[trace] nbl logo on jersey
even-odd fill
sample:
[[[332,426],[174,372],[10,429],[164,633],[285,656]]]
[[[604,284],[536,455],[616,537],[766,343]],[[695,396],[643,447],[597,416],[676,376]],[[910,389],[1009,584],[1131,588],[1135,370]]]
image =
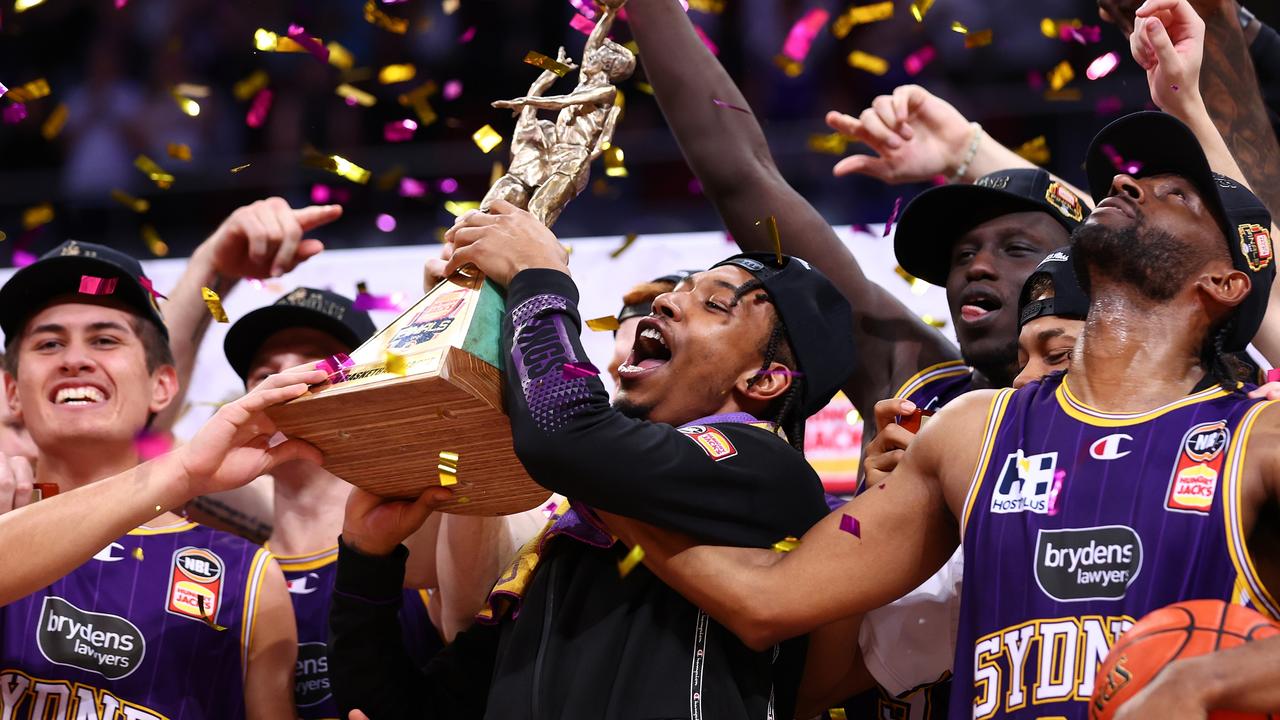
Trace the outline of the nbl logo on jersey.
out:
[[[1191,428],[1183,438],[1171,477],[1166,503],[1166,509],[1181,512],[1206,514],[1210,511],[1225,458],[1225,450],[1229,442],[1230,433],[1225,421],[1217,421],[1197,425]]]
[[[1014,513],[1028,511],[1040,514],[1048,514],[1055,476],[1058,452],[1027,455],[1020,449],[1007,456],[995,487],[990,508],[992,513]]]

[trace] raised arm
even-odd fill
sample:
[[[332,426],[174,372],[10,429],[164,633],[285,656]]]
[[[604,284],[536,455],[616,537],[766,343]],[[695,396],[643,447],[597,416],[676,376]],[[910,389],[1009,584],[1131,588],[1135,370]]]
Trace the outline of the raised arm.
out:
[[[498,108],[530,107],[548,110],[558,110],[578,105],[611,103],[616,95],[616,89],[612,86],[604,86],[583,90],[576,90],[568,94],[547,96],[525,96],[509,100],[494,101],[491,106]]]
[[[904,381],[923,367],[960,357],[956,348],[939,333],[921,321],[887,291],[867,279],[855,259],[821,215],[783,179],[771,157],[766,139],[755,116],[717,105],[714,100],[744,108],[748,104],[730,77],[694,32],[693,26],[676,0],[631,0],[627,7],[629,23],[658,102],[687,161],[734,238],[744,250],[774,251],[772,240],[759,221],[771,215],[776,218],[784,252],[806,259],[825,273],[848,298],[854,310],[853,332],[861,360],[853,369],[845,391],[864,418],[871,416],[875,401],[891,395]]]

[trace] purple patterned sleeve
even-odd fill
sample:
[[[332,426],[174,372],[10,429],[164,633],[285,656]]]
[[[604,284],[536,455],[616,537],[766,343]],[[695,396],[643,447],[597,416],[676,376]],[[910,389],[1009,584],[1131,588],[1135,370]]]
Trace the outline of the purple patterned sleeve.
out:
[[[579,361],[572,339],[578,333],[569,310],[571,301],[560,295],[545,293],[530,297],[511,311],[511,321],[514,328],[509,370],[518,376],[522,394],[530,416],[538,428],[548,433],[559,431],[574,417],[589,406],[593,390],[590,383],[594,378],[566,377],[562,371],[565,363]]]

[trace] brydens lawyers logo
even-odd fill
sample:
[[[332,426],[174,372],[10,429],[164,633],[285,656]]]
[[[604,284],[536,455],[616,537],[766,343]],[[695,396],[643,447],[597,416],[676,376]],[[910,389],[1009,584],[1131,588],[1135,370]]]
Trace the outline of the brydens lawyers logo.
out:
[[[1231,436],[1225,421],[1220,421],[1197,424],[1189,430],[1183,438],[1173,470],[1166,502],[1166,509],[1181,512],[1208,513],[1211,508],[1225,457],[1224,452]]]
[[[224,563],[219,556],[207,549],[188,546],[177,550],[174,554],[168,593],[167,612],[185,617],[216,622],[220,605]]]
[[[1130,454],[1130,450],[1120,450],[1122,442],[1134,440],[1129,434],[1116,433],[1102,437],[1090,445],[1090,454],[1094,459],[1106,461],[1122,458]]]
[[[1063,602],[1094,600],[1117,600],[1124,597],[1128,588],[1140,573],[1143,556],[1141,540],[1135,531],[1127,526],[1114,525],[1075,529],[1040,530],[1037,539],[1035,574],[1038,585],[1047,596]]]
[[[717,462],[737,455],[736,449],[726,436],[719,429],[700,425],[691,425],[677,429],[680,433],[684,434],[696,443],[711,458]]]
[[[59,665],[74,667],[101,675],[108,679],[117,680],[132,674],[140,665],[145,655],[145,637],[133,623],[120,616],[83,610],[57,596],[46,596],[43,601],[36,640],[39,650],[49,662]]]
[[[1055,472],[1058,452],[1053,452],[1026,456],[1020,449],[1008,455],[1001,471],[992,498],[991,513],[1012,513],[1028,511],[1040,514],[1048,514],[1049,500]]]

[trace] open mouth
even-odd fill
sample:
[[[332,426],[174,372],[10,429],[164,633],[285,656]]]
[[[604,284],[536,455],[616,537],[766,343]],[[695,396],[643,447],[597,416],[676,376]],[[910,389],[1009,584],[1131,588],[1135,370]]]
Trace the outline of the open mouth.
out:
[[[89,385],[65,385],[56,389],[50,399],[54,404],[64,406],[90,406],[105,402],[107,398],[106,393],[100,388]]]
[[[968,323],[976,323],[989,317],[1001,309],[1003,304],[995,294],[983,288],[975,288],[965,292],[962,298],[960,313],[962,320]]]
[[[661,328],[661,324],[654,318],[645,318],[640,321],[632,350],[626,361],[617,368],[621,378],[634,378],[656,370],[669,362],[672,356],[668,341]]]

